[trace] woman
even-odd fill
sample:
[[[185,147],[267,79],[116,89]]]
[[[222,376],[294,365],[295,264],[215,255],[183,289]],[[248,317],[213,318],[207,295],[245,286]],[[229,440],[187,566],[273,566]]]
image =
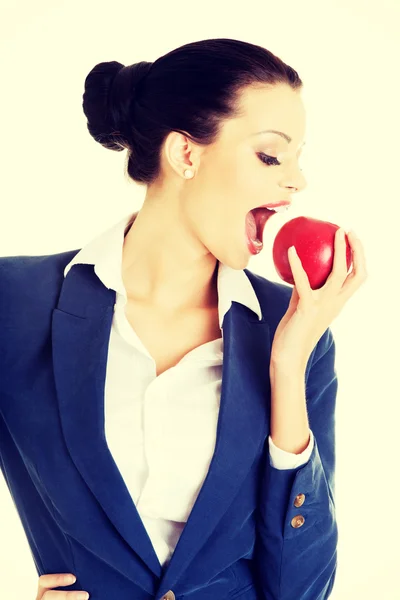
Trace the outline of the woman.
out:
[[[276,600],[328,598],[334,585],[338,534],[334,499],[336,374],[334,341],[329,325],[367,276],[361,242],[349,234],[355,268],[347,275],[344,241],[336,237],[334,269],[323,289],[312,291],[297,255],[289,255],[296,286],[274,283],[246,269],[250,257],[263,248],[247,225],[250,210],[288,201],[307,184],[298,164],[305,133],[305,112],[301,97],[302,82],[294,70],[264,48],[232,39],[213,39],[186,44],[151,63],[143,62],[126,67],[116,62],[100,63],[86,77],[83,104],[90,134],[107,149],[128,151],[127,173],[132,180],[147,187],[141,211],[129,215],[82,249],[45,256],[2,257],[0,264],[2,295],[1,328],[0,465],[22,521],[40,579],[37,598],[67,597],[77,598],[76,591],[65,594],[67,582],[51,574],[70,573],[76,577],[73,590],[84,590],[94,599]],[[265,222],[257,220],[259,240]]]

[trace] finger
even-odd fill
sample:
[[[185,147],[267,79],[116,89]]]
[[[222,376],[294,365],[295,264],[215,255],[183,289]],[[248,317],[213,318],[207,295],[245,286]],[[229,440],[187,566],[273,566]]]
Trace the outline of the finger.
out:
[[[42,597],[42,600],[85,600],[90,597],[87,593],[80,591],[67,591],[47,590]]]
[[[71,585],[76,582],[76,577],[72,574],[67,574],[47,574],[39,577],[37,600],[79,600],[90,597],[88,593],[83,590],[69,591],[65,591],[53,590],[53,588]]]
[[[76,577],[72,574],[63,573],[61,574],[44,574],[39,577],[38,588],[39,590],[43,590],[50,589],[55,587],[72,585],[76,581]]]
[[[294,285],[292,290],[292,294],[290,300],[287,311],[286,312],[286,316],[287,318],[291,316],[296,310],[298,303],[299,299],[299,295],[297,290],[296,285]]]
[[[288,251],[288,255],[289,263],[291,267],[293,277],[300,299],[304,299],[306,302],[312,295],[312,291],[310,287],[308,276],[303,267],[300,259],[298,255],[294,246],[293,245],[293,249]]]
[[[348,298],[364,283],[368,275],[367,273],[365,256],[363,247],[361,242],[354,232],[349,232],[349,240],[351,244],[353,253],[353,270],[348,276],[342,288],[341,295]]]
[[[289,306],[292,305],[296,306],[298,302],[299,298],[299,295],[297,290],[296,283],[293,287]]]
[[[347,276],[348,271],[347,266],[347,260],[346,256],[347,250],[346,237],[341,240],[340,234],[341,228],[337,229],[335,234],[333,267],[331,272],[325,283],[324,288],[329,289],[330,293],[341,289]]]
[[[336,232],[335,239],[335,245],[334,268],[342,285],[347,276],[348,272],[347,261],[347,234],[343,228],[339,228]],[[341,236],[342,233],[343,239]]]

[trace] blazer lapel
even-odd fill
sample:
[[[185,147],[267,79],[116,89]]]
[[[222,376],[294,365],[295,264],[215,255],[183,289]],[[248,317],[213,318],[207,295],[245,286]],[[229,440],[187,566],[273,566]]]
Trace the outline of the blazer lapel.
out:
[[[63,283],[57,307],[53,311],[52,333],[54,373],[62,427],[68,451],[78,470],[108,517],[125,541],[157,577],[162,577],[159,588],[171,589],[182,573],[199,552],[223,516],[250,469],[263,441],[269,433],[270,407],[269,359],[271,347],[270,330],[268,324],[243,305],[234,302],[225,316],[223,326],[224,356],[220,408],[215,449],[208,473],[167,568],[163,571],[143,523],[106,442],[104,423],[104,391],[109,340],[114,310],[115,291],[106,288],[94,273],[93,265],[73,265]]]

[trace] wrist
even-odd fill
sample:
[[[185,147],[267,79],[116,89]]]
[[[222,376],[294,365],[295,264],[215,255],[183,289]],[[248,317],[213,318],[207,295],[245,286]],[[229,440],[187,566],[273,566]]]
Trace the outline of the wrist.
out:
[[[275,364],[270,371],[271,401],[270,431],[271,439],[278,448],[290,453],[299,454],[307,447],[310,439],[306,395],[305,370],[298,365],[288,362],[282,366],[281,363]]]
[[[271,358],[270,363],[270,375],[275,376],[283,375],[285,376],[289,376],[293,378],[297,377],[303,377],[305,374],[307,363],[308,361],[303,360],[297,357],[296,358],[292,357],[288,358],[280,357],[279,359]]]

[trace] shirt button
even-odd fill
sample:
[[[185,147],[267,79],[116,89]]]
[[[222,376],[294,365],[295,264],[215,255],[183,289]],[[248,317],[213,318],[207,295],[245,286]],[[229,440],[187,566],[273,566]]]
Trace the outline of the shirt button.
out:
[[[297,495],[294,500],[294,506],[298,507],[302,506],[305,500],[305,495],[302,493],[301,493]]]
[[[175,595],[173,591],[171,590],[169,590],[162,598],[161,600],[175,600]]]
[[[304,524],[305,520],[303,516],[301,515],[296,515],[291,521],[291,523],[292,527],[297,528],[301,527]]]

